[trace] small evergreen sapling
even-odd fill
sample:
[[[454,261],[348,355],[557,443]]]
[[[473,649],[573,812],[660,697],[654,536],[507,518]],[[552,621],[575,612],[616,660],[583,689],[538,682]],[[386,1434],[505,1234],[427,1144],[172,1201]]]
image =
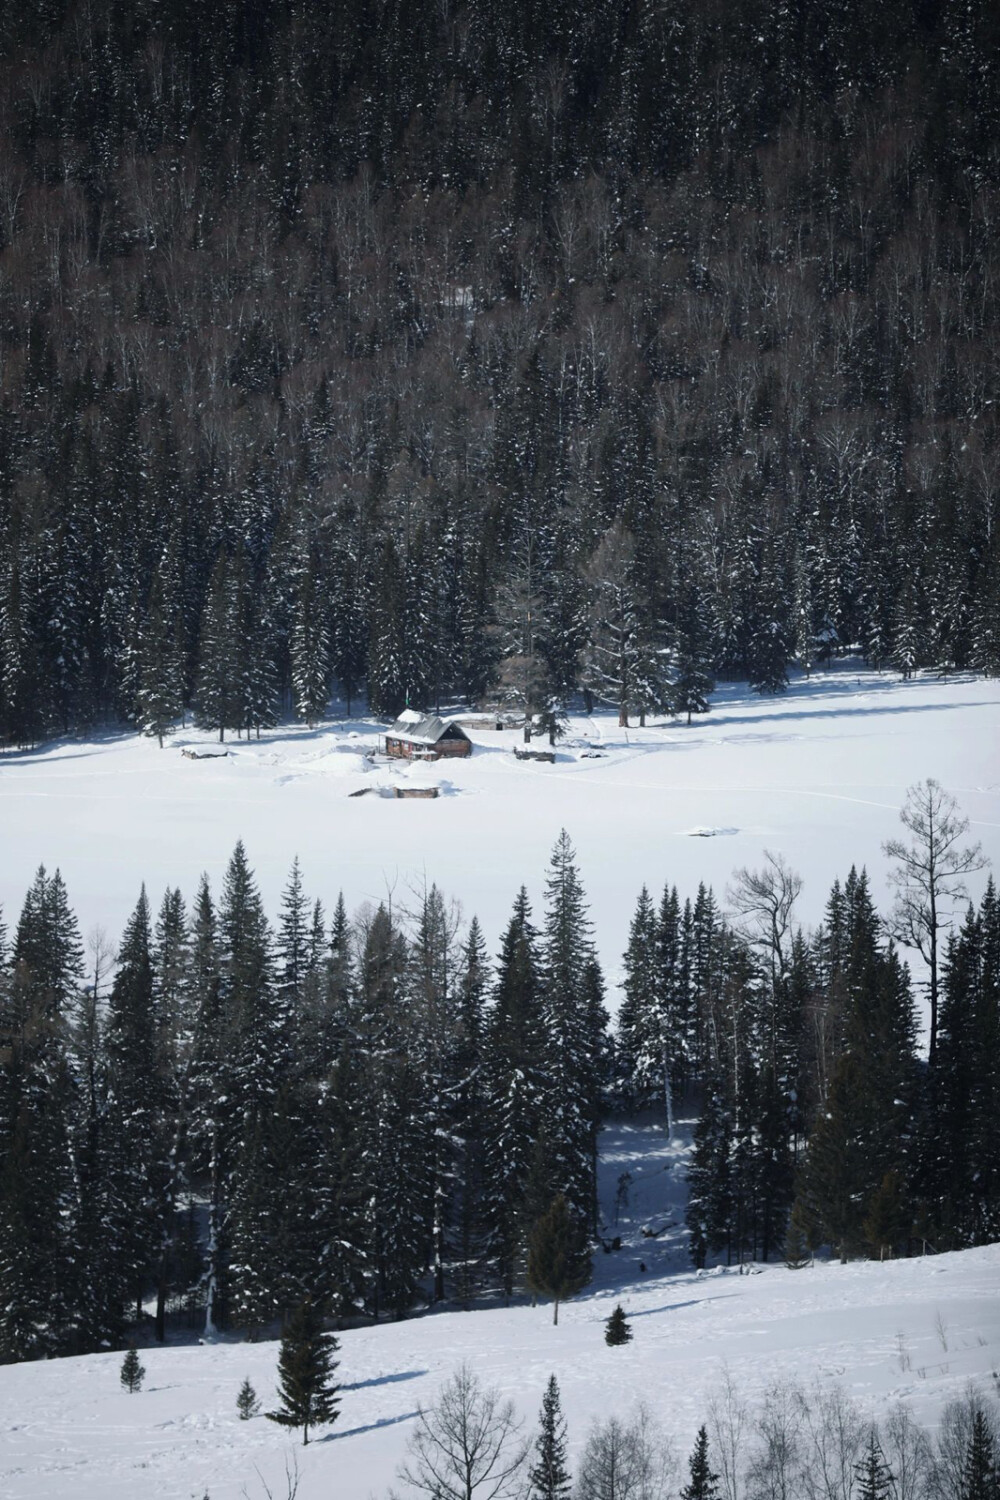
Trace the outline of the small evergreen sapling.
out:
[[[702,1426],[698,1433],[695,1446],[690,1459],[690,1482],[680,1491],[680,1500],[718,1500],[719,1492],[718,1480],[719,1476],[711,1471],[708,1458],[708,1441],[706,1427]]]
[[[605,1341],[607,1345],[614,1346],[623,1345],[631,1341],[633,1336],[631,1328],[626,1319],[622,1306],[618,1303],[606,1322],[605,1331]]]
[[[571,1492],[571,1481],[566,1465],[566,1424],[561,1411],[559,1390],[556,1378],[551,1375],[545,1392],[540,1415],[540,1430],[536,1442],[537,1460],[529,1474],[530,1487],[529,1500],[568,1500]]]
[[[855,1474],[858,1484],[857,1492],[858,1500],[887,1500],[893,1489],[894,1479],[885,1462],[874,1426],[870,1431],[864,1457],[855,1467]]]
[[[267,1414],[270,1419],[286,1426],[303,1428],[303,1445],[307,1444],[310,1426],[335,1422],[338,1413],[337,1387],[332,1378],[337,1363],[333,1357],[339,1347],[335,1336],[323,1332],[320,1310],[307,1298],[293,1314],[287,1333],[281,1342],[278,1361],[279,1393],[282,1403],[281,1410]]]
[[[244,1381],[238,1394],[236,1404],[240,1420],[247,1421],[259,1413],[261,1404],[248,1377]]]
[[[120,1372],[120,1381],[125,1390],[132,1394],[139,1391],[146,1373],[145,1368],[140,1362],[138,1354],[134,1345],[130,1345],[124,1357]]]

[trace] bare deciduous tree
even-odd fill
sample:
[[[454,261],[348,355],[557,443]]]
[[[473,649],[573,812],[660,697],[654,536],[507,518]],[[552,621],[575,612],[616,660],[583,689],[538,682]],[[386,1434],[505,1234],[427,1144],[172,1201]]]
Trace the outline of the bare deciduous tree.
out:
[[[827,1388],[817,1384],[811,1391],[802,1393],[803,1484],[802,1493],[808,1500],[851,1500],[854,1491],[855,1469],[865,1442],[866,1430],[859,1407],[838,1387]]]
[[[929,1059],[935,1061],[938,1023],[940,936],[956,903],[967,895],[964,877],[985,867],[986,861],[979,843],[963,847],[959,844],[969,829],[969,820],[960,814],[956,800],[934,779],[930,778],[909,788],[899,818],[911,836],[911,842],[893,838],[883,843],[883,853],[897,864],[888,877],[896,892],[896,902],[890,917],[890,931],[899,942],[917,951],[928,966],[930,1007]]]
[[[926,1479],[930,1465],[931,1451],[927,1436],[914,1420],[907,1407],[898,1402],[889,1411],[880,1428],[880,1439],[884,1458],[894,1478],[893,1500],[920,1500],[926,1490]]]
[[[765,849],[763,869],[754,870],[744,867],[736,871],[734,884],[727,889],[727,898],[747,938],[764,953],[770,968],[773,982],[783,978],[787,968],[792,909],[802,887],[802,879],[790,869],[781,855]]]
[[[418,1411],[417,1425],[409,1444],[409,1457],[400,1472],[401,1479],[415,1491],[438,1500],[501,1500],[521,1493],[522,1475],[530,1444],[520,1437],[521,1426],[511,1401],[503,1400],[497,1388],[484,1386],[467,1364],[462,1364],[442,1387],[435,1406]]]
[[[676,1468],[676,1458],[644,1406],[640,1405],[631,1419],[627,1421],[612,1417],[596,1424],[591,1430],[581,1459],[574,1491],[574,1500],[666,1500]]]
[[[708,1404],[710,1441],[718,1467],[724,1500],[740,1500],[742,1493],[742,1476],[744,1453],[748,1427],[749,1413],[730,1370],[725,1368],[719,1388],[710,1395]]]
[[[774,1384],[765,1391],[762,1405],[756,1420],[756,1444],[748,1466],[747,1489],[750,1500],[797,1500],[801,1492],[802,1444],[800,1436],[803,1418],[798,1389],[787,1384]]]

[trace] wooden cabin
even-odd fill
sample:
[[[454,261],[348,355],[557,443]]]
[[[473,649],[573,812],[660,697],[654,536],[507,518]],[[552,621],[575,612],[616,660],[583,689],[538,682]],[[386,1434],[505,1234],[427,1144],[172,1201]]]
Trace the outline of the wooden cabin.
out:
[[[435,760],[446,757],[463,757],[471,754],[472,742],[458,724],[445,722],[435,715],[424,716],[413,710],[405,710],[386,732],[385,745],[386,755],[397,758]]]

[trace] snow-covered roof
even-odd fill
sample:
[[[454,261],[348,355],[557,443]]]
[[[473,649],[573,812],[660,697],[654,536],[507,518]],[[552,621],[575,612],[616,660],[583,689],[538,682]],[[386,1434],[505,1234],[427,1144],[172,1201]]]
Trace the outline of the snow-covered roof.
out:
[[[459,737],[466,738],[463,731],[457,726],[447,724],[439,717],[435,715],[423,716],[413,710],[404,710],[386,733],[387,738],[396,738],[419,744],[431,746],[437,743],[451,727]]]

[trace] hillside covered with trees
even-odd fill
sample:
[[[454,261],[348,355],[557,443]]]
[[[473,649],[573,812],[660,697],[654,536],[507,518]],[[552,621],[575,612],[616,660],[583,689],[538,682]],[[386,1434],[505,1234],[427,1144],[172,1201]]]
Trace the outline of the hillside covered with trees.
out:
[[[823,925],[810,936],[795,925],[789,900],[774,923],[759,896],[786,895],[793,878],[780,866],[738,873],[730,917],[704,885],[691,900],[667,885],[659,902],[642,891],[628,937],[622,1010],[610,1029],[584,889],[565,833],[552,851],[543,912],[536,921],[522,888],[493,961],[474,918],[466,928],[435,886],[407,912],[382,904],[349,918],[340,899],[328,913],[306,894],[296,865],[272,926],[242,845],[236,847],[217,898],[204,881],[190,906],[170,889],[154,914],[144,889],[116,949],[83,946],[61,876],[39,869],[8,944],[0,927],[0,1362],[119,1346],[151,1307],[156,1338],[172,1328],[270,1330],[307,1299],[338,1320],[398,1318],[426,1305],[472,1306],[534,1292],[565,1298],[589,1280],[589,1249],[604,1232],[596,1198],[597,1131],[610,1112],[663,1120],[667,1093],[700,1111],[688,1183],[691,1260],[804,1262],[823,1243],[843,1258],[985,1244],[1000,1237],[1000,907],[993,885],[942,940],[940,1012],[931,1060],[919,1057],[912,981],[860,871],[833,885]]]
[[[251,730],[290,710],[314,720],[335,692],[380,714],[493,695],[550,716],[579,689],[630,713],[698,709],[714,675],[732,674],[777,691],[789,664],[852,648],[905,674],[923,665],[1000,672],[997,413],[998,15],[988,3],[767,5],[734,0],[363,3],[47,2],[3,8],[0,32],[0,743],[27,744],[51,732],[111,719],[158,730],[192,707],[208,726]]]

